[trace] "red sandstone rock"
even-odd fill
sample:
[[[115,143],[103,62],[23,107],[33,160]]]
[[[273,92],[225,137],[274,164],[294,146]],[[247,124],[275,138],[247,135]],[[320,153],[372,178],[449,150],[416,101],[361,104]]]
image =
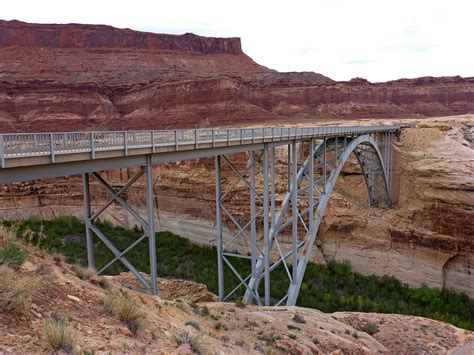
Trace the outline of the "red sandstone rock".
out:
[[[177,35],[155,34],[95,25],[46,25],[30,24],[17,21],[0,21],[0,132],[101,129],[156,129],[241,124],[298,118],[379,118],[452,115],[474,112],[474,78],[455,77],[404,79],[383,83],[372,83],[360,78],[345,82],[336,82],[318,73],[279,73],[257,64],[242,52],[239,38],[208,38],[191,34]]]

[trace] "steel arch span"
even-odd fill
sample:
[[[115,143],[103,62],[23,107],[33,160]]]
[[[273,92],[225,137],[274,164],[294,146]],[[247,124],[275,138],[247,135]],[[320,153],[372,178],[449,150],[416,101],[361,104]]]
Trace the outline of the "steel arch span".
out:
[[[383,205],[391,207],[391,132],[379,134],[367,134],[349,137],[345,136],[291,142],[288,146],[288,187],[281,204],[277,206],[275,200],[275,147],[266,147],[261,151],[260,158],[255,159],[252,151],[249,167],[237,177],[241,181],[245,181],[245,175],[249,173],[250,204],[251,216],[247,224],[242,224],[230,215],[229,211],[225,206],[225,198],[229,195],[229,190],[223,196],[220,191],[216,191],[218,219],[223,210],[238,228],[233,240],[242,236],[246,237],[250,252],[244,257],[251,259],[252,269],[250,275],[240,275],[232,263],[232,257],[239,257],[230,251],[230,245],[220,245],[218,235],[218,260],[222,270],[227,265],[238,278],[240,282],[226,297],[224,293],[223,280],[219,279],[220,299],[225,300],[240,287],[245,287],[244,302],[249,303],[255,302],[260,305],[296,305],[304,274],[314,246],[319,228],[332,192],[344,165],[353,153],[360,166],[368,193],[370,206]],[[270,275],[277,267],[283,267],[288,278],[289,288],[283,298],[275,299],[270,295]],[[261,162],[263,174],[263,193],[259,195],[255,186],[255,168],[257,162]],[[263,221],[263,240],[258,241],[255,225],[259,216]],[[285,250],[282,239],[291,239],[291,250]],[[226,164],[230,166],[234,172],[238,173],[228,158],[224,157]],[[216,160],[216,172],[221,170],[219,156]],[[256,205],[261,205],[260,211],[256,211]],[[219,183],[221,178],[219,173],[217,177]],[[263,280],[265,287],[260,287]],[[222,222],[218,220],[217,225]]]

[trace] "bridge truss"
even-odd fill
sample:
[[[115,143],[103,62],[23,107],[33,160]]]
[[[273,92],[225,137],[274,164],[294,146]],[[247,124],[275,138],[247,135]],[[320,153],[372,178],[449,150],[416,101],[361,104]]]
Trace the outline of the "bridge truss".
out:
[[[267,143],[262,150],[249,151],[248,164],[240,168],[232,163],[232,158],[225,155],[216,156],[216,242],[218,254],[218,280],[220,300],[226,301],[244,288],[244,302],[262,305],[295,305],[306,268],[316,241],[318,231],[332,192],[342,168],[351,155],[355,156],[364,177],[371,206],[380,205],[391,207],[391,171],[392,159],[391,148],[392,132],[354,136],[338,136],[320,139],[294,140],[284,148],[288,170],[276,172],[277,158],[275,145]],[[287,290],[283,296],[276,298],[271,295],[271,275],[277,268],[282,268],[287,279]],[[234,195],[243,195],[246,188],[250,214],[233,214],[230,206]],[[234,264],[238,259],[247,259],[251,265],[246,274],[242,274]],[[224,274],[227,267],[238,281],[230,290],[225,287],[226,278]],[[222,170],[227,170],[234,178],[234,183],[227,177],[226,190],[222,190]],[[224,218],[227,222],[227,230],[230,236],[226,242],[223,237]],[[283,194],[280,204],[276,203],[276,193]],[[255,185],[257,180],[261,180],[259,188]],[[281,147],[278,156],[283,159]],[[283,244],[292,246],[284,250]]]
[[[400,130],[400,126],[315,126],[301,127],[232,128],[164,131],[110,132],[85,132],[0,134],[0,184],[82,174],[84,191],[84,215],[89,266],[95,268],[94,253],[96,237],[107,246],[115,257],[97,272],[101,273],[118,260],[137,278],[150,293],[157,294],[157,255],[155,233],[152,165],[168,162],[209,157],[215,157],[216,233],[219,297],[222,301],[241,296],[245,302],[261,305],[295,305],[306,269],[316,243],[319,228],[332,192],[342,168],[351,155],[355,156],[364,177],[371,205],[391,206],[392,136]],[[97,223],[100,216],[114,202],[131,214],[143,231],[143,235],[123,250],[118,249]],[[126,201],[125,192],[143,176],[145,177],[146,213],[144,217]],[[127,258],[127,253],[145,239],[148,239],[150,275],[142,274]],[[140,171],[120,188],[112,187],[100,173],[113,169],[140,167]],[[93,211],[89,186],[91,175],[110,195],[110,200]],[[271,278],[277,269],[285,271],[286,283]],[[271,292],[276,286],[280,292]]]

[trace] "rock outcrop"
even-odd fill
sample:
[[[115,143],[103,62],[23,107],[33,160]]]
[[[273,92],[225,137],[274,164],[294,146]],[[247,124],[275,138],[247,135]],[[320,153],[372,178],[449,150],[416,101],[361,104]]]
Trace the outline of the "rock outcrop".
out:
[[[127,352],[134,351],[169,354],[194,353],[198,350],[203,353],[257,354],[264,352],[279,354],[295,353],[302,354],[373,354],[401,352],[406,353],[445,353],[471,346],[474,337],[474,333],[448,324],[419,317],[381,314],[342,313],[326,314],[317,310],[294,307],[275,307],[271,308],[248,306],[243,308],[231,303],[207,302],[195,303],[178,295],[150,296],[122,286],[123,276],[107,277],[108,292],[100,287],[97,279],[80,280],[67,264],[36,251],[32,251],[24,265],[18,270],[10,270],[14,281],[23,276],[38,282],[39,287],[31,292],[28,307],[23,313],[7,313],[0,309],[0,352],[18,352],[41,353],[52,351],[43,332],[43,322],[53,317],[67,317],[69,326],[78,335],[70,351],[81,352]],[[143,324],[135,337],[120,319],[105,311],[101,301],[109,291],[119,291],[126,292],[143,313]],[[179,289],[181,280],[167,280],[167,286],[174,284],[174,289]],[[375,329],[371,335],[364,331],[366,324],[371,324]],[[194,293],[202,293],[202,285],[194,284]],[[193,291],[189,283],[186,288],[189,293]],[[297,314],[299,322],[294,321]]]
[[[336,82],[318,73],[279,73],[259,65],[242,52],[239,38],[208,38],[191,34],[173,35],[147,33],[104,26],[82,25],[41,25],[12,21],[0,21],[0,131],[16,131],[154,129],[246,124],[260,122],[323,118],[377,118],[455,115],[474,112],[474,78],[456,77],[405,79],[383,83],[372,83],[359,78],[346,82]]]

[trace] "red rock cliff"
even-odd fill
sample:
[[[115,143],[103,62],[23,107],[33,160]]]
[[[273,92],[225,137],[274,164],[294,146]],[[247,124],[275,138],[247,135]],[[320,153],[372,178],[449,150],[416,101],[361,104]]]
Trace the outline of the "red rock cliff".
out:
[[[189,33],[182,35],[159,34],[135,31],[128,29],[118,29],[110,26],[98,25],[69,25],[47,24],[31,24],[18,21],[6,21],[0,20],[0,47],[9,47],[13,46],[30,47],[77,48],[131,48],[169,50],[181,50],[194,51],[206,54],[211,53],[242,54],[240,38],[218,38],[204,37]]]
[[[45,25],[29,24],[16,21],[0,21],[0,131],[29,131],[115,129],[157,129],[258,123],[302,119],[335,118],[380,118],[455,115],[474,112],[474,78],[452,77],[405,79],[383,83],[371,83],[360,78],[345,82],[336,82],[318,73],[279,73],[258,64],[242,52],[239,38],[207,38],[191,34],[179,35],[155,34],[95,25]]]

